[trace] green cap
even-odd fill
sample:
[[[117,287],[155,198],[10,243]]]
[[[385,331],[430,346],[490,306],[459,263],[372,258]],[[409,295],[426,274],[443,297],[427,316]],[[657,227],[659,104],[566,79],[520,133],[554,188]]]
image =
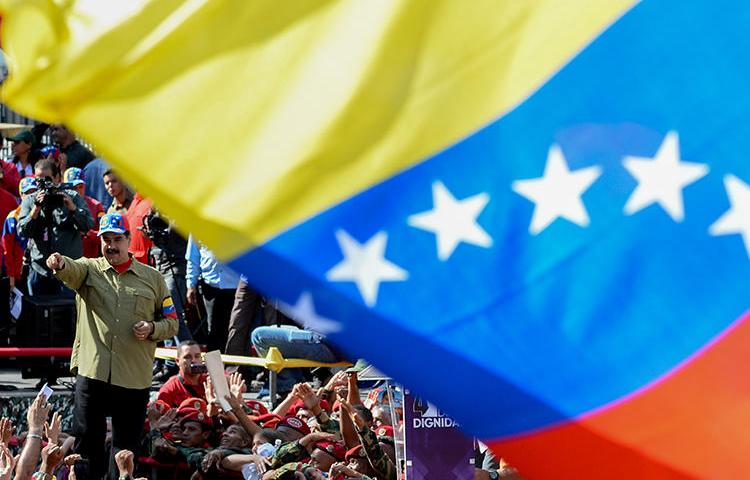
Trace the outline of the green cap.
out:
[[[23,130],[18,133],[14,136],[8,138],[8,140],[15,142],[19,141],[23,141],[29,144],[35,144],[35,137],[33,133],[29,130]]]

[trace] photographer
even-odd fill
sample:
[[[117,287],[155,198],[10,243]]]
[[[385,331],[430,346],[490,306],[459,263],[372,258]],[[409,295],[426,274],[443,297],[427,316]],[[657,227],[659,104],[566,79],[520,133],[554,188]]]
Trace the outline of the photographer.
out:
[[[172,222],[153,207],[150,213],[143,218],[143,226],[139,228],[153,243],[150,252],[154,267],[163,275],[171,293],[180,323],[177,335],[179,341],[192,340],[192,335],[186,324],[184,312],[184,303],[187,295],[186,274],[187,263],[185,256],[188,241],[176,231]]]
[[[54,295],[69,292],[52,274],[45,264],[47,257],[53,252],[59,252],[71,258],[80,258],[83,252],[81,235],[93,227],[94,223],[88,208],[83,199],[73,190],[69,189],[64,185],[59,185],[60,173],[53,161],[46,159],[36,162],[35,173],[39,180],[39,187],[36,195],[26,197],[22,202],[18,223],[18,233],[29,240],[29,249],[31,261],[31,267],[29,271],[28,286],[30,295]]]

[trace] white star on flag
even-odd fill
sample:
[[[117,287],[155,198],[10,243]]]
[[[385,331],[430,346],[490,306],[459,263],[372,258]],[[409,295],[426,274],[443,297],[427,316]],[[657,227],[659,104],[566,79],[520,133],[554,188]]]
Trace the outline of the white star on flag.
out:
[[[676,222],[681,222],[684,218],[684,206],[682,190],[707,174],[710,169],[705,164],[685,162],[680,162],[679,141],[677,132],[671,130],[664,139],[654,158],[648,158],[633,156],[626,156],[623,162],[624,166],[632,176],[637,179],[638,185],[628,200],[624,208],[626,214],[631,215],[655,203],[659,204],[672,218]]]
[[[371,307],[376,304],[379,286],[382,281],[402,281],[408,278],[408,272],[384,258],[387,241],[387,233],[383,231],[379,232],[364,244],[359,243],[343,230],[338,230],[335,235],[344,256],[343,260],[327,272],[326,276],[329,281],[351,281],[355,283],[367,306]]]
[[[547,161],[543,176],[535,179],[519,180],[513,182],[511,189],[536,204],[529,229],[530,233],[535,235],[542,231],[556,219],[562,217],[580,226],[587,226],[589,222],[588,213],[581,199],[582,195],[601,174],[601,167],[593,166],[573,171],[569,170],[564,155],[558,145],[552,145],[549,150]]]
[[[432,232],[436,235],[438,258],[443,261],[447,260],[452,254],[459,243],[463,242],[487,248],[492,245],[492,239],[482,227],[478,225],[476,219],[489,201],[489,195],[484,192],[458,201],[441,181],[437,181],[432,184],[433,209],[409,216],[408,221],[410,226]]]
[[[314,307],[313,296],[309,291],[304,291],[295,304],[291,305],[281,302],[280,305],[282,311],[292,319],[302,324],[304,329],[324,335],[337,332],[342,330],[342,324],[324,317],[317,314]]]
[[[744,182],[733,175],[725,175],[724,182],[731,205],[731,208],[726,212],[715,222],[709,227],[709,233],[714,236],[733,234],[738,234],[742,235],[745,247],[750,259],[750,187]]]

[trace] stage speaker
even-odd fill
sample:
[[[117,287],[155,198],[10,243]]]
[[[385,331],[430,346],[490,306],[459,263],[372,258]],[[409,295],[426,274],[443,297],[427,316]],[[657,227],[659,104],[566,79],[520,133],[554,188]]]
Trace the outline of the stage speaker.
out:
[[[17,324],[17,334],[16,339],[18,347],[72,347],[75,335],[76,314],[74,298],[61,296],[24,296],[21,317]],[[18,357],[22,378],[47,378],[52,379],[63,376],[69,376],[70,357]]]

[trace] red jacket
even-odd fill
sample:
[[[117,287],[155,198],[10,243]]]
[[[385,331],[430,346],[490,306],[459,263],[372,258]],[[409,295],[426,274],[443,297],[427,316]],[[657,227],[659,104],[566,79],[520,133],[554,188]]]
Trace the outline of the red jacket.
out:
[[[0,188],[1,188],[10,193],[16,197],[20,197],[19,190],[20,175],[14,163],[5,161],[0,161],[0,168],[2,171],[2,179],[0,179]]]
[[[179,375],[174,375],[166,381],[159,390],[156,398],[165,402],[173,408],[178,407],[182,402],[188,398],[195,397],[205,399],[205,393],[203,383],[205,376],[201,376],[200,382],[196,385],[187,385]]]
[[[84,198],[94,221],[94,227],[83,235],[82,242],[83,252],[83,256],[89,258],[96,258],[100,256],[100,241],[97,235],[99,226],[99,218],[105,214],[103,206],[99,201],[86,195]]]
[[[149,252],[152,245],[151,240],[138,228],[143,226],[143,218],[151,212],[152,204],[151,200],[143,198],[140,193],[136,193],[130,206],[127,211],[126,216],[129,223],[131,238],[130,251],[137,260],[145,264],[149,264]]]
[[[21,208],[20,206],[8,214],[5,220],[2,232],[2,252],[4,255],[5,266],[7,276],[17,279],[21,278],[22,274],[23,258],[27,243],[26,239],[17,235],[17,223]]]

